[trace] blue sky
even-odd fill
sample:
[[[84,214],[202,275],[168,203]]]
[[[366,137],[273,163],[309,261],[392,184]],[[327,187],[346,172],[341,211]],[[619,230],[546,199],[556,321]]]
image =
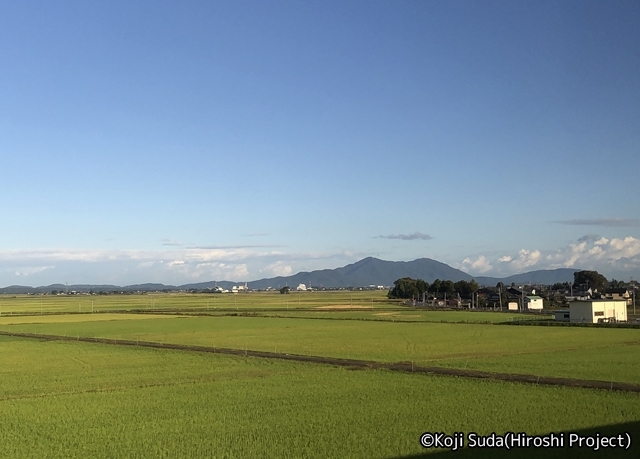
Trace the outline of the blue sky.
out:
[[[33,2],[3,2],[0,18],[0,154],[2,158],[0,253],[0,284],[42,285],[55,282],[131,284],[141,282],[187,283],[214,280],[244,281],[307,270],[339,267],[370,255],[389,260],[436,259],[474,274],[499,276],[538,269],[565,267],[599,270],[610,278],[640,278],[640,3],[633,1],[487,1],[187,1]]]

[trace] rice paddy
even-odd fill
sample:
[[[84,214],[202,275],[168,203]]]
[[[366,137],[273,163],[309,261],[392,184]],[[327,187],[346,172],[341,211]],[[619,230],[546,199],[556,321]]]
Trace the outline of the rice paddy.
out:
[[[398,308],[399,302],[395,300],[388,300],[386,296],[387,292],[382,290],[373,290],[357,291],[330,291],[302,292],[282,295],[277,292],[257,292],[234,294],[147,293],[143,294],[71,295],[0,295],[0,314],[33,313],[93,312],[142,310],[146,311],[180,309],[203,311],[228,310],[285,310],[324,308],[360,309],[381,308]]]
[[[632,429],[634,437],[640,439],[640,395],[636,393],[570,388],[391,372],[386,370],[360,370],[280,360],[70,341],[50,341],[0,336],[0,415],[4,421],[0,436],[0,457],[353,457],[406,458],[427,452],[417,441],[423,431],[498,433],[520,430],[529,434],[596,429]],[[35,296],[15,306],[30,315],[1,314],[0,331],[137,340],[391,362],[408,361],[423,365],[622,382],[640,383],[640,329],[622,329],[495,325],[508,314],[455,311],[419,311],[380,302],[371,310],[318,309],[319,301],[305,310],[273,311],[264,304],[244,308],[248,315],[229,316],[200,305],[210,295],[187,295],[178,300],[169,295],[160,299],[171,306],[132,313],[127,310],[139,310],[124,301],[110,313],[107,308],[77,314],[72,303],[61,305],[54,296],[39,314]],[[75,314],[52,314],[55,307],[64,307]],[[474,451],[474,457],[494,457],[487,451]],[[533,451],[519,451],[519,456],[541,457]]]
[[[161,350],[124,348],[83,343],[49,342],[0,337],[1,386],[0,415],[5,421],[0,436],[0,453],[5,457],[309,457],[399,457],[423,452],[417,440],[424,430],[493,432],[511,429],[533,433],[572,430],[627,422],[640,416],[640,399],[637,394],[557,388],[394,373],[383,371],[358,371],[300,363]]]
[[[0,325],[0,330],[24,333],[149,341],[166,343],[257,350],[272,352],[390,362],[410,361],[423,366],[440,366],[487,371],[622,382],[640,383],[640,330],[566,327],[516,327],[481,324],[425,323],[403,323],[345,320],[309,320],[294,318],[236,317],[177,317],[173,320],[150,318],[138,321],[134,320],[91,321],[92,315],[82,315],[85,321],[63,321],[39,322],[46,317],[31,316],[34,323]],[[68,316],[58,316],[59,321]]]

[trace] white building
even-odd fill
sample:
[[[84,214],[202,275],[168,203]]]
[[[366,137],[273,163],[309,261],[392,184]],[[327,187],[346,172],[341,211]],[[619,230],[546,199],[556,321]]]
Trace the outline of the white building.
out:
[[[248,292],[248,286],[246,282],[245,283],[244,285],[232,286],[232,293],[247,292]]]
[[[541,297],[534,295],[529,295],[531,296],[526,296],[524,299],[524,306],[526,310],[537,310],[539,311],[543,309],[543,300]]]
[[[574,301],[570,303],[570,322],[575,323],[590,323],[627,321],[627,305],[625,300],[620,300],[603,299],[599,300]]]

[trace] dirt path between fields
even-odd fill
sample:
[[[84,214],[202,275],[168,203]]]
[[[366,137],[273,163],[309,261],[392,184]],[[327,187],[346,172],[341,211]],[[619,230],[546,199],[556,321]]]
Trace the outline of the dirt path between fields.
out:
[[[395,371],[451,376],[546,385],[624,391],[640,393],[640,384],[593,380],[587,380],[520,374],[511,374],[487,372],[474,370],[434,367],[417,366],[410,362],[387,363],[372,361],[291,354],[286,354],[254,350],[211,347],[130,340],[50,335],[26,333],[16,333],[0,331],[0,336],[8,336],[49,340],[73,341],[128,346],[136,346],[152,348],[214,353],[250,357],[268,358],[340,366],[355,369],[385,369]]]

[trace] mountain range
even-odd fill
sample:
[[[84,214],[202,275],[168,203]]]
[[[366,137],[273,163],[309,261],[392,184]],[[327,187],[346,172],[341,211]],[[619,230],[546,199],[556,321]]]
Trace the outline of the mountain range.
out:
[[[286,286],[295,288],[300,284],[312,287],[337,288],[379,286],[390,287],[395,280],[403,277],[420,278],[430,283],[437,279],[454,281],[475,279],[480,285],[493,286],[502,281],[505,285],[518,284],[551,284],[559,282],[572,282],[575,269],[538,270],[502,278],[479,276],[472,276],[448,265],[428,258],[423,258],[407,262],[399,261],[387,261],[369,257],[355,263],[334,269],[327,269],[298,273],[293,276],[268,278],[247,282],[247,286],[252,289],[280,288]],[[72,285],[54,284],[46,286],[32,287],[16,285],[0,288],[0,294],[48,293],[54,290],[60,291],[97,292],[126,291],[124,292],[205,289],[219,287],[229,289],[244,282],[217,281],[201,282],[176,286],[154,283],[129,285],[125,286],[80,284]]]

